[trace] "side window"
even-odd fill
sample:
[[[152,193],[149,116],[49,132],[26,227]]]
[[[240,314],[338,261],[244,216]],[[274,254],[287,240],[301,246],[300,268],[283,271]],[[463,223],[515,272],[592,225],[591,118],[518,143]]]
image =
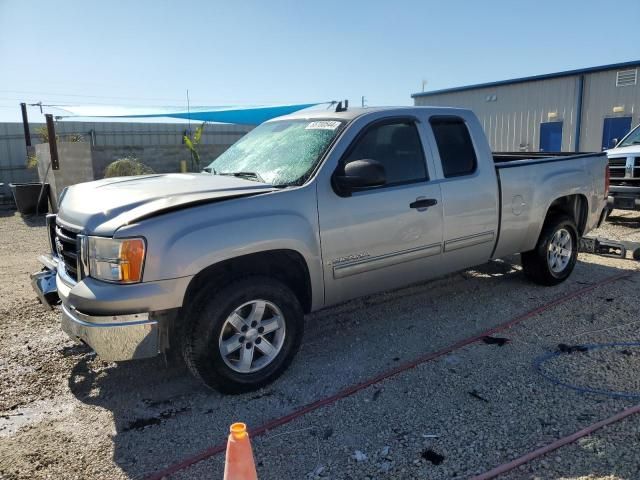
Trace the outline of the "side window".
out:
[[[446,178],[472,174],[476,170],[477,162],[475,150],[468,130],[466,125],[462,119],[458,117],[431,117],[430,122],[435,138],[442,164],[443,172]]]
[[[394,123],[383,123],[369,127],[361,137],[357,139],[344,160],[345,164],[355,160],[372,159],[381,162],[385,168],[387,185],[427,180],[427,174],[425,158],[418,132],[414,123],[405,121]]]

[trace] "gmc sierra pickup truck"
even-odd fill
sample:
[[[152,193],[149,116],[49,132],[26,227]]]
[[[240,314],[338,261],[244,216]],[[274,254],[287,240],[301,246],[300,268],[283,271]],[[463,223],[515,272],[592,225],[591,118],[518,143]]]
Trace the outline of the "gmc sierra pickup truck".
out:
[[[305,313],[368,294],[419,282],[519,252],[525,274],[538,284],[554,285],[565,280],[575,267],[579,237],[601,223],[608,192],[606,154],[547,157],[518,153],[493,155],[478,121],[472,111],[450,108],[408,107],[301,112],[265,122],[234,144],[201,173],[153,175],[107,179],[72,186],[61,194],[59,214],[48,217],[52,253],[41,257],[46,269],[32,278],[43,302],[54,283],[61,301],[62,330],[87,344],[106,360],[118,361],[153,356],[178,349],[192,373],[212,388],[231,393],[252,390],[271,382],[286,369],[301,344]]]

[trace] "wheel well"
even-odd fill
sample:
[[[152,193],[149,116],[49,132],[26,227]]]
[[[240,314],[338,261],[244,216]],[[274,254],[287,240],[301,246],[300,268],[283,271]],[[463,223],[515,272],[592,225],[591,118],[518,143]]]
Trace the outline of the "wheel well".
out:
[[[305,313],[309,313],[311,309],[312,297],[310,276],[307,265],[301,254],[292,250],[270,250],[229,259],[210,266],[201,271],[191,280],[185,296],[184,305],[189,305],[190,300],[204,285],[213,288],[222,283],[226,284],[232,281],[249,276],[257,275],[275,278],[289,287],[299,300]]]
[[[580,194],[576,194],[558,198],[551,203],[548,210],[546,218],[549,218],[551,215],[559,213],[565,214],[571,217],[575,222],[580,236],[582,236],[585,230],[586,226],[588,210],[588,202],[585,196]]]

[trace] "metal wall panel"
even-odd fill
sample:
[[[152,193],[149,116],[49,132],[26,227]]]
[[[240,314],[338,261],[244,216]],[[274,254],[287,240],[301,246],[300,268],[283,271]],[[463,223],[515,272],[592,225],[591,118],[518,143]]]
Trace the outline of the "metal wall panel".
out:
[[[569,151],[573,149],[577,84],[577,77],[561,78],[453,92],[415,98],[415,105],[447,106],[469,108],[475,112],[482,124],[492,149],[496,151],[538,151],[540,138],[540,122],[563,121],[562,142],[562,150]]]
[[[604,119],[611,117],[631,117],[632,128],[640,122],[640,84],[616,87],[616,70],[588,74],[585,79],[585,87],[581,132],[581,149],[585,151],[598,151],[601,147]],[[618,110],[622,107],[624,111],[620,112],[614,112],[614,108]]]
[[[540,127],[541,122],[563,121],[562,151],[599,151],[601,147],[604,118],[631,116],[632,127],[640,123],[640,83],[620,87],[616,86],[617,69],[604,71],[584,74],[583,99],[579,145],[574,144],[580,75],[544,79],[527,82],[475,88],[413,98],[416,105],[451,106],[469,108],[475,112],[483,126],[492,149],[496,151],[539,151]]]

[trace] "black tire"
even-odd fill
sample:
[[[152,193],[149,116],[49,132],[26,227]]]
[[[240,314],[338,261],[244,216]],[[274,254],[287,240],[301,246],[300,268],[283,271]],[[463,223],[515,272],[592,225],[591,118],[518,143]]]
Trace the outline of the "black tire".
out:
[[[574,269],[577,259],[579,239],[577,228],[574,221],[569,216],[556,214],[548,217],[543,227],[535,249],[521,254],[521,261],[525,275],[535,282],[542,285],[551,286],[559,284],[568,278]],[[548,257],[549,246],[556,233],[562,229],[566,230],[571,235],[572,249],[568,264],[560,271],[554,271],[549,264]]]
[[[183,357],[191,373],[209,387],[224,393],[237,394],[256,390],[272,382],[286,370],[300,346],[304,328],[304,314],[299,301],[289,288],[275,279],[255,276],[237,280],[219,290],[207,285],[195,296],[186,325],[182,340]],[[273,360],[258,371],[246,373],[237,372],[227,364],[220,350],[219,341],[222,330],[229,316],[242,305],[258,299],[270,302],[279,309],[284,320],[285,332],[281,348]],[[256,349],[258,342],[253,341]],[[241,346],[238,352],[243,351]]]

